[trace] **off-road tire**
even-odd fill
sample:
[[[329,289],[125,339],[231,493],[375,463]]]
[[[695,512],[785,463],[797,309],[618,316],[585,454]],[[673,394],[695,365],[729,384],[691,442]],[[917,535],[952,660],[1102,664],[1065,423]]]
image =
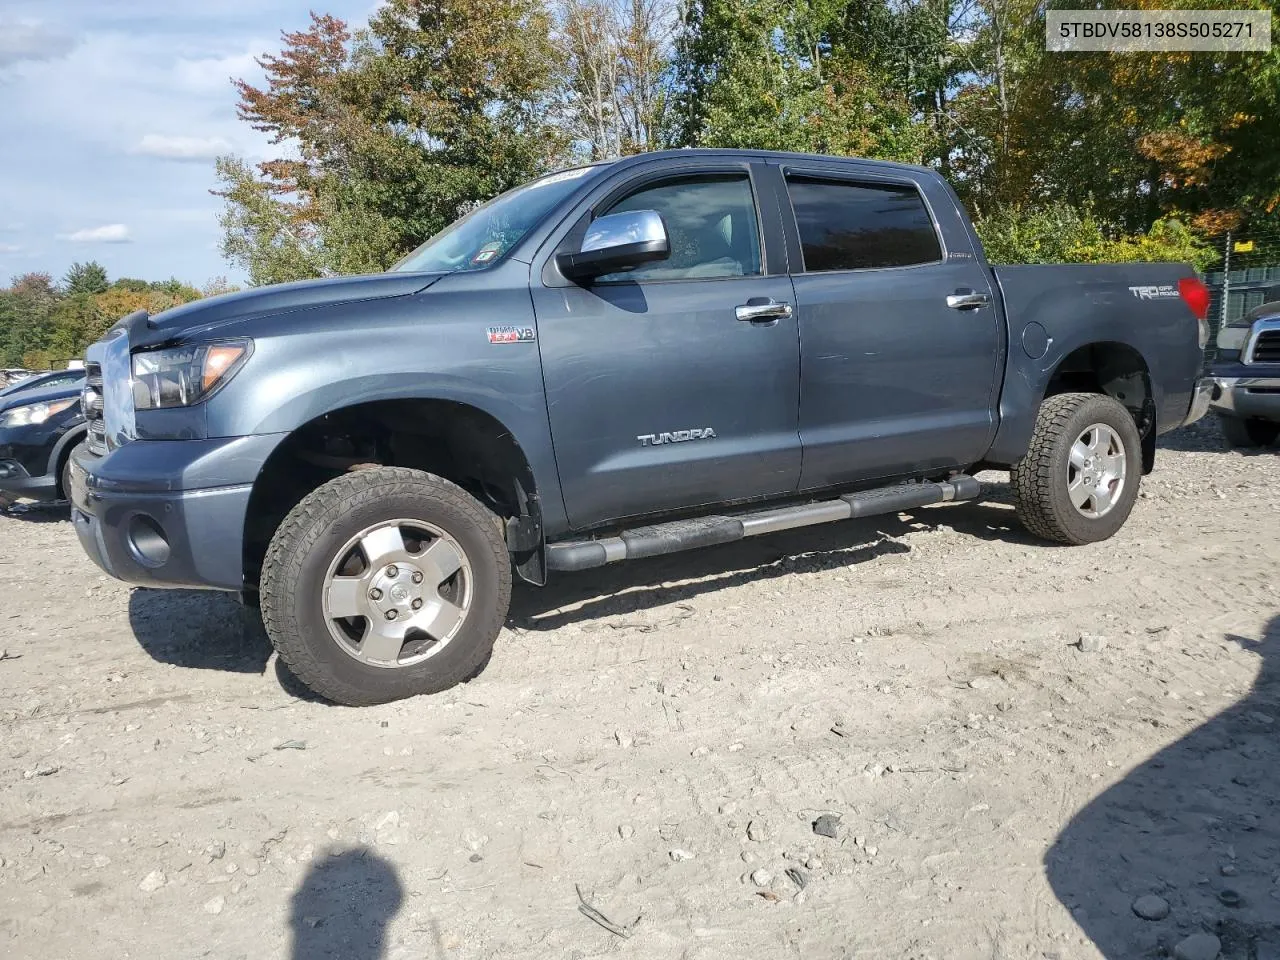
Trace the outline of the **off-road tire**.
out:
[[[1230,446],[1234,448],[1250,449],[1264,447],[1274,444],[1280,435],[1280,423],[1254,419],[1244,419],[1219,414],[1219,419],[1224,436]]]
[[[1101,541],[1113,536],[1126,521],[1137,498],[1142,466],[1141,440],[1132,416],[1118,401],[1100,394],[1066,393],[1049,397],[1041,404],[1027,453],[1012,469],[1011,479],[1019,520],[1030,533],[1047,540],[1075,545]],[[1115,431],[1124,447],[1127,467],[1123,490],[1114,506],[1102,517],[1090,518],[1080,513],[1071,502],[1067,489],[1068,463],[1071,446],[1083,431],[1099,422]]]
[[[511,564],[496,515],[458,486],[433,474],[401,467],[378,467],[354,472],[327,482],[304,498],[287,516],[273,536],[264,559],[260,591],[262,619],[271,643],[291,672],[311,690],[333,702],[355,707],[443,691],[473,677],[487,660],[506,617],[511,593]],[[343,543],[369,525],[397,518],[420,519],[446,531],[464,551],[474,577],[472,602],[460,629],[439,653],[411,666],[389,668],[369,665],[344,652],[330,633],[324,614],[322,594],[328,566]]]

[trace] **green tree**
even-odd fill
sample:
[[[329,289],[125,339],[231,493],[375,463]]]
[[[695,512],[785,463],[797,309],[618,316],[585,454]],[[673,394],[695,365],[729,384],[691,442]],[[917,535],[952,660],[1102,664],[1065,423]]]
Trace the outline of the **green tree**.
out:
[[[1280,205],[1280,45],[1265,53],[1042,53],[1027,71],[1027,95],[1013,121],[1019,152],[1010,162],[1022,169],[1017,179],[1027,185],[1023,201],[1034,202],[1031,191],[1095,209],[1098,214],[1133,231],[1144,231],[1161,218],[1174,214],[1210,235],[1251,222]],[[1242,3],[1224,0],[1139,0],[1135,3],[1101,5],[1152,9],[1253,7],[1276,11],[1276,0]]]
[[[239,81],[240,115],[277,142],[297,145],[297,156],[269,161],[253,168],[235,157],[218,162],[225,255],[259,283],[336,273],[380,270],[456,218],[462,210],[533,176],[566,155],[567,139],[551,121],[557,59],[548,13],[536,0],[389,0],[375,11],[367,29],[353,35],[338,18],[314,15],[308,30],[283,34],[284,50],[259,60],[268,80],[261,88]]]
[[[65,293],[70,296],[85,294],[92,295],[105,291],[109,286],[107,273],[104,267],[95,261],[84,263],[75,262],[63,277],[62,288]]]
[[[686,8],[676,62],[678,82],[677,135],[691,145],[797,150],[920,162],[926,154],[927,130],[918,123],[908,96],[890,86],[884,77],[847,45],[837,45],[831,40],[843,30],[840,7],[822,0],[697,0]]]
[[[0,349],[6,366],[23,366],[23,358],[30,351],[42,350],[48,346],[51,334],[50,314],[58,299],[58,294],[48,273],[28,273],[12,279],[10,288],[0,293]]]
[[[1218,253],[1182,223],[1174,219],[1159,220],[1147,231],[1130,235],[1107,231],[1093,215],[1060,202],[1038,207],[1010,206],[991,216],[979,220],[976,225],[987,259],[994,263],[1099,263],[1143,261],[1187,263],[1202,271],[1217,259]]]
[[[50,330],[46,351],[53,360],[64,366],[67,360],[81,358],[85,347],[99,339],[117,318],[105,318],[99,310],[94,295],[86,292],[69,295],[59,300],[49,316]]]

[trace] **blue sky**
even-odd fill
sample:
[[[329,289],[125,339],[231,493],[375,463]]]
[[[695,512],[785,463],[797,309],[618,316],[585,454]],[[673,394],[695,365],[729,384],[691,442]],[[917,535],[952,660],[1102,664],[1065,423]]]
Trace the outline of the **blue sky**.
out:
[[[305,28],[311,9],[340,16],[354,26],[364,24],[376,0],[27,0],[0,0],[0,286],[19,273],[41,269],[59,278],[73,261],[98,260],[112,277],[179,278],[200,286],[214,276],[244,279],[219,256],[218,199],[208,193],[215,185],[213,157],[229,151],[259,161],[272,151],[264,137],[237,120],[231,78],[261,79],[253,57],[280,50],[280,31]]]

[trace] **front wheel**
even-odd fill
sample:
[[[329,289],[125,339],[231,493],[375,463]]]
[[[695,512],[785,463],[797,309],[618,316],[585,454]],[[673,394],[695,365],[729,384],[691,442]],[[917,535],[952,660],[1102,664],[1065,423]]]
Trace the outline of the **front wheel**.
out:
[[[1248,449],[1268,446],[1276,441],[1280,434],[1280,423],[1254,419],[1243,419],[1219,414],[1219,419],[1224,435],[1229,445],[1236,448]]]
[[[1140,438],[1132,416],[1117,400],[1098,394],[1066,393],[1047,398],[1041,405],[1027,454],[1013,469],[1011,477],[1019,519],[1030,532],[1046,539],[1069,544],[1081,544],[1105,540],[1117,532],[1126,520],[1137,497],[1142,465]]]
[[[369,705],[443,690],[469,679],[484,665],[505,619],[511,592],[510,561],[495,515],[463,490],[446,480],[412,469],[381,467],[341,476],[314,490],[291,511],[273,537],[264,560],[260,595],[264,625],[282,660],[305,685],[329,700],[348,705]]]

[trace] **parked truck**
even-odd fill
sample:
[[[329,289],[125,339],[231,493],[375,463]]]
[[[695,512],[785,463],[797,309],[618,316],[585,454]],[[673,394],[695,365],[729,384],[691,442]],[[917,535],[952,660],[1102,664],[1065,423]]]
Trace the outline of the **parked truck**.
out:
[[[1043,539],[1078,545],[1107,539],[1122,526],[1155,459],[1155,437],[1204,415],[1210,384],[1200,381],[1209,293],[1187,265],[991,266],[956,194],[933,170],[896,164],[763,152],[679,150],[566,169],[507,192],[436,235],[385,273],[262,287],[122,320],[87,355],[88,440],[72,457],[73,519],[83,547],[108,574],[143,585],[234,590],[259,607],[270,639],[292,671],[320,695],[345,704],[366,704],[442,690],[473,675],[487,658],[506,616],[513,576],[541,586],[549,576],[799,527],[977,497],[979,468],[1008,468],[1021,522]]]
[[[1217,340],[1218,354],[1209,371],[1213,380],[1211,405],[1217,414],[1227,441],[1232,447],[1245,448],[1266,447],[1280,441],[1280,285],[1266,290],[1266,301],[1237,320],[1224,325],[1219,332]]]

